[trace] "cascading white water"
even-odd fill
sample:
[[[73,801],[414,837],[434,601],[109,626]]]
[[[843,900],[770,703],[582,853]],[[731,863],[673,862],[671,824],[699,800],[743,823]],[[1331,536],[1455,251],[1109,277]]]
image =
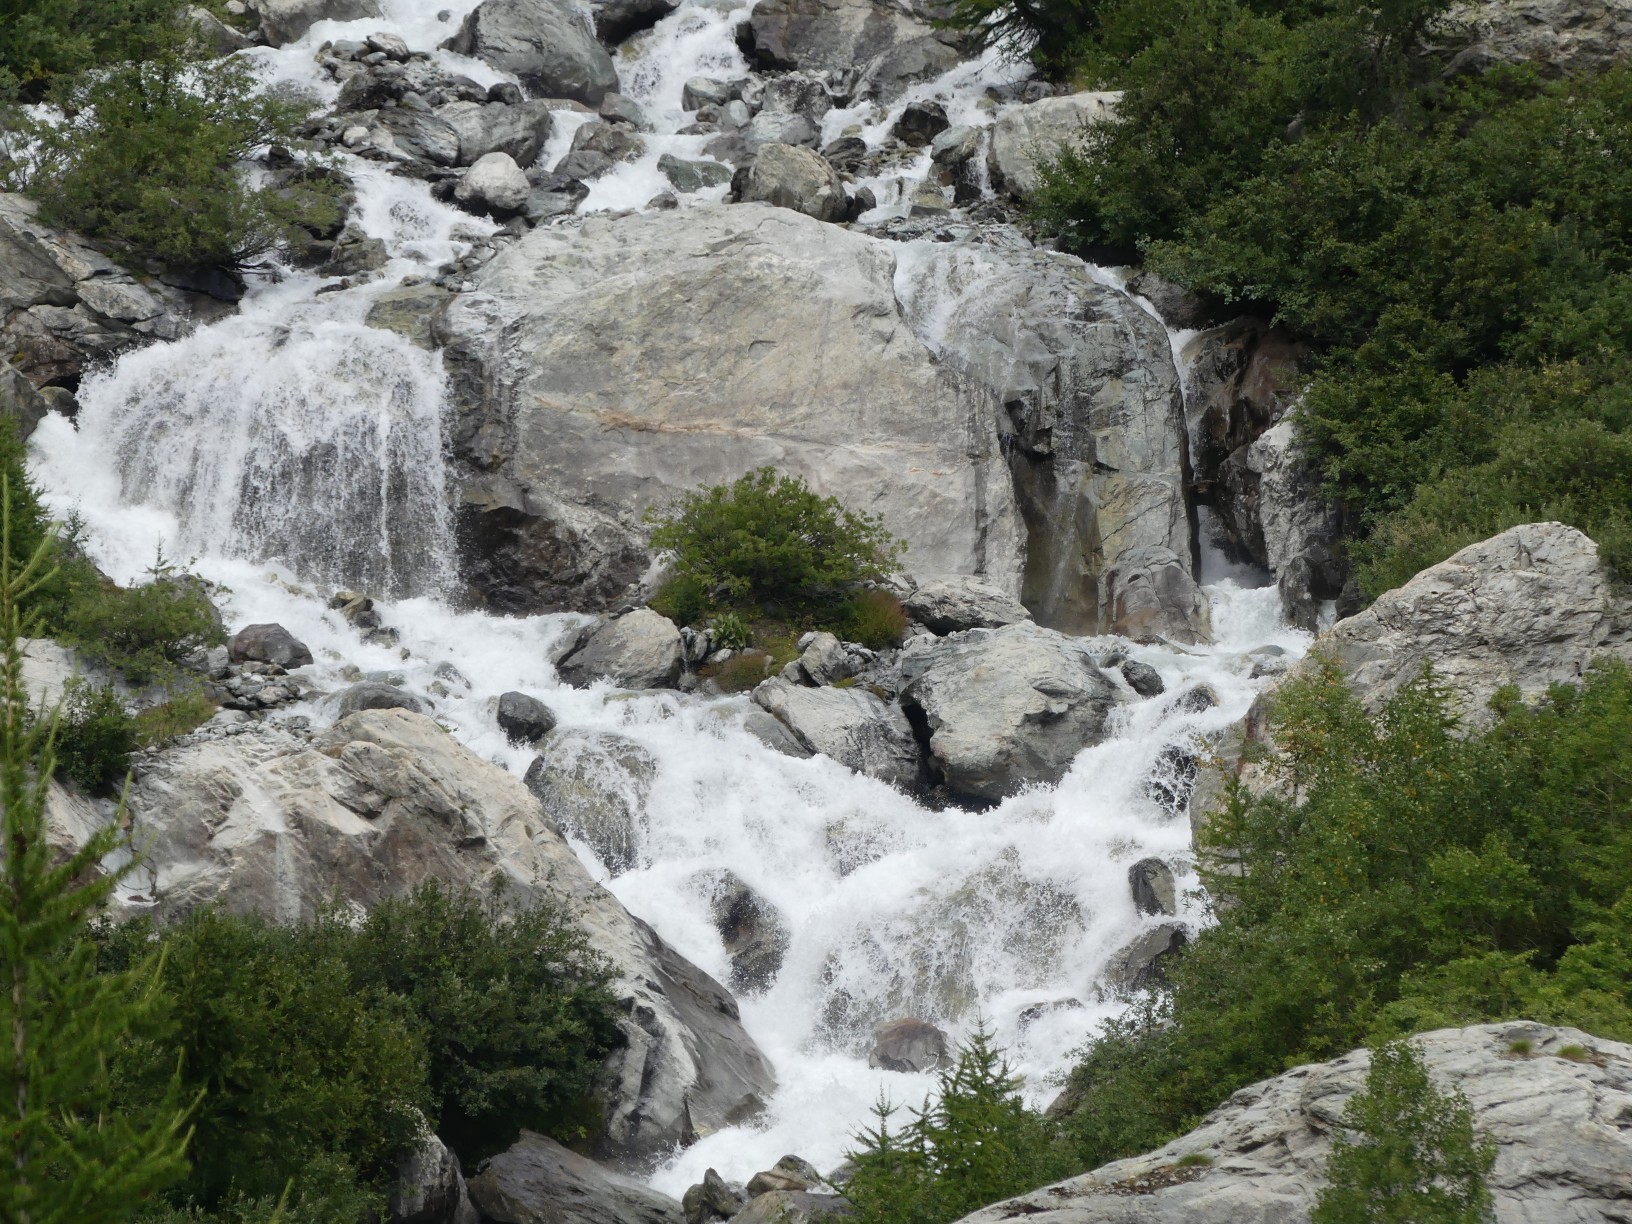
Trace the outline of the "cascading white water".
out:
[[[254,290],[238,317],[129,356],[84,384],[79,428],[53,417],[35,435],[35,468],[56,510],[80,509],[102,567],[127,582],[149,565],[156,544],[197,558],[194,570],[225,584],[228,623],[279,621],[314,649],[313,683],[335,691],[344,665],[387,674],[432,701],[437,717],[476,752],[520,773],[531,755],[506,743],[493,721],[497,694],[514,688],[542,695],[567,728],[615,731],[640,743],[657,762],[630,869],[612,877],[583,844],[574,849],[620,899],[705,970],[724,980],[730,967],[709,910],[714,873],[731,870],[783,914],[792,936],[782,970],[766,992],[741,999],[744,1023],[775,1065],[781,1086],[762,1119],[703,1139],[657,1171],[653,1183],[676,1196],[709,1166],[740,1180],[790,1151],[831,1169],[881,1093],[914,1105],[933,1087],[932,1077],[872,1071],[856,1053],[871,1021],[910,1014],[941,1021],[956,1037],[984,1016],[1041,1103],[1097,1023],[1123,1006],[1095,988],[1108,959],[1147,923],[1129,896],[1128,866],[1155,854],[1177,871],[1183,922],[1206,921],[1188,847],[1188,821],[1161,808],[1147,787],[1174,744],[1192,748],[1245,713],[1258,691],[1245,651],[1269,644],[1300,654],[1308,638],[1281,625],[1275,594],[1227,579],[1210,588],[1217,645],[1190,651],[1111,642],[1162,673],[1170,696],[1123,707],[1107,743],[1084,751],[1057,787],[1032,790],[984,812],[935,811],[823,758],[798,762],[771,752],[737,726],[748,702],[664,693],[612,700],[609,688],[562,688],[547,651],[580,617],[496,618],[452,611],[441,599],[450,559],[441,453],[442,374],[436,357],[362,322],[373,296],[406,273],[425,275],[489,227],[434,202],[421,186],[356,162],[359,225],[386,241],[394,261],[376,285],[317,295],[318,280],[300,275]],[[679,85],[690,75],[743,70],[731,36],[738,10],[690,1],[619,57],[625,86],[660,128],[642,158],[596,182],[586,208],[638,207],[668,184],[654,179],[659,152],[695,155],[700,138],[680,136]],[[387,0],[387,20],[321,25],[297,46],[262,55],[268,77],[323,92],[311,54],[321,40],[394,29],[422,48],[451,30],[433,17],[449,0]],[[406,597],[380,606],[401,647],[362,643],[324,600],[341,582]],[[986,122],[974,101],[1000,65],[985,60],[915,89],[905,99],[943,95],[957,118]],[[877,142],[890,114],[860,111],[829,116],[834,134],[855,122]],[[1211,685],[1221,703],[1201,713],[1178,710],[1174,696],[1197,684]],[[919,299],[921,334],[952,304]],[[290,712],[332,719],[331,700]],[[465,690],[438,670],[449,662],[470,682]],[[562,122],[546,158],[565,152]]]

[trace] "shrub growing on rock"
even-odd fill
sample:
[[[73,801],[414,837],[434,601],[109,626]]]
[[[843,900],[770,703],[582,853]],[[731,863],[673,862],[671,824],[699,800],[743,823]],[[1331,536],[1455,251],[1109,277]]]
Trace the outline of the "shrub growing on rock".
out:
[[[221,644],[226,638],[209,598],[195,585],[164,575],[162,566],[150,581],[128,588],[99,584],[82,589],[65,614],[64,636],[93,661],[116,671],[131,683],[140,685],[171,679],[177,665],[207,647]]]
[[[73,686],[63,699],[56,737],[57,756],[62,773],[92,793],[107,793],[116,789],[129,772],[130,755],[137,745],[136,723],[117,692],[109,686],[91,686],[81,682]]]

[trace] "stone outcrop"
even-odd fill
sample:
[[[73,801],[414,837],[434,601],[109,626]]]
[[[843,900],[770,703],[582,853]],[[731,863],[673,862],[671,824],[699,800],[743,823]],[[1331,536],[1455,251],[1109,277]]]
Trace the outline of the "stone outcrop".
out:
[[[1100,741],[1108,715],[1118,701],[1117,691],[1079,642],[1026,621],[993,631],[972,631],[937,640],[915,639],[902,654],[903,678],[910,676],[900,700],[927,736],[932,767],[953,793],[974,800],[995,801],[1013,794],[1029,783],[1057,783],[1082,749]]]
[[[388,1201],[388,1218],[392,1224],[480,1224],[480,1216],[470,1201],[458,1158],[434,1133],[427,1130],[412,1153],[400,1164]]]
[[[728,870],[719,872],[713,886],[711,913],[731,963],[731,987],[741,993],[766,990],[780,971],[791,937],[785,920],[779,911],[736,875]]]
[[[828,757],[856,771],[905,789],[913,787],[919,781],[920,753],[910,725],[900,709],[863,688],[805,687],[776,676],[755,688],[753,702],[783,722],[803,748]]]
[[[269,45],[277,47],[298,40],[319,20],[345,21],[381,17],[381,10],[376,0],[247,0],[247,6],[259,16],[261,35]]]
[[[925,1021],[910,1018],[888,1022],[875,1028],[872,1047],[868,1055],[868,1066],[898,1072],[923,1072],[935,1070],[951,1061],[951,1045],[945,1033],[936,1026]]]
[[[228,657],[231,662],[253,661],[274,664],[286,670],[311,664],[314,660],[309,648],[281,625],[274,623],[261,623],[247,626],[235,634],[227,643]]]
[[[1438,1086],[1462,1091],[1471,1106],[1475,1130],[1495,1140],[1498,1155],[1489,1180],[1498,1224],[1596,1224],[1623,1219],[1632,1178],[1632,1130],[1627,1124],[1632,1104],[1632,1047],[1571,1030],[1521,1022],[1430,1032],[1413,1039]],[[1190,1133],[1151,1153],[1123,1161],[972,1213],[961,1224],[993,1224],[1024,1219],[1028,1224],[1307,1224],[1348,1099],[1363,1087],[1371,1056],[1362,1049],[1327,1063],[1306,1065],[1237,1092]],[[1179,1163],[1198,1154],[1209,1158],[1207,1163]]]
[[[525,785],[539,800],[546,814],[562,831],[578,838],[590,847],[611,875],[619,874],[638,865],[642,818],[656,771],[655,759],[640,744],[616,734],[562,729],[548,736],[524,777]]]
[[[516,76],[535,97],[571,99],[598,107],[606,95],[619,91],[618,76],[611,57],[575,17],[570,7],[559,0],[485,0],[467,16],[458,33],[444,44],[447,49],[483,60],[492,66]]]
[[[929,23],[881,0],[764,0],[755,6],[738,38],[754,67],[771,70],[850,70],[866,67],[922,39],[946,43]]]
[[[994,185],[1019,198],[1037,188],[1041,166],[1068,148],[1080,147],[1085,127],[1111,118],[1121,94],[1114,92],[1085,92],[1042,99],[1004,112],[993,126],[987,160]]]
[[[1483,69],[1498,64],[1533,64],[1550,77],[1602,71],[1632,56],[1632,4],[1625,0],[1485,0],[1452,7],[1433,25],[1425,41],[1448,60],[1446,75]]]
[[[486,1162],[469,1183],[470,1196],[485,1220],[497,1224],[685,1224],[681,1204],[635,1180],[612,1171],[539,1134],[524,1130],[517,1144]]]
[[[638,608],[628,613],[593,623],[584,630],[556,664],[561,679],[577,687],[584,687],[605,678],[622,688],[637,690],[671,687],[678,678],[682,668],[682,643],[679,629],[669,619],[648,608]]]
[[[909,545],[907,564],[918,574],[982,574],[1011,590],[1024,548],[989,399],[935,360],[896,314],[893,246],[769,205],[739,205],[585,221],[580,227],[536,229],[488,262],[441,322],[455,411],[451,440],[463,477],[461,524],[468,579],[497,610],[536,611],[611,605],[647,569],[643,513],[701,485],[727,481],[768,463],[875,514]]]
[[[1041,624],[1075,633],[1107,632],[1191,641],[1208,637],[1207,607],[1196,586],[1193,514],[1186,495],[1189,472],[1182,396],[1165,329],[1125,293],[1094,283],[1080,260],[1011,243],[917,243],[907,249],[897,281],[906,314],[944,360],[988,387],[1009,443],[1011,477],[1028,532],[1022,600]]]
[[[786,144],[770,143],[761,147],[752,163],[738,171],[734,181],[733,195],[741,202],[758,202],[795,211],[822,221],[844,220],[848,203],[842,182],[830,163],[811,150]]]
[[[725,989],[675,952],[591,878],[523,782],[473,754],[428,719],[399,709],[357,713],[310,740],[263,725],[250,734],[180,745],[153,759],[130,792],[129,809],[135,840],[148,846],[146,863],[131,884],[151,890],[161,918],[215,901],[236,912],[258,911],[284,921],[308,919],[334,899],[365,908],[430,880],[487,893],[500,886],[513,905],[552,901],[578,917],[593,947],[612,961],[626,1044],[608,1059],[601,1082],[607,1125],[598,1150],[627,1160],[653,1157],[757,1111],[775,1084],[771,1070],[738,1019],[737,1006]]]
[[[1498,688],[1512,684],[1529,700],[1540,698],[1553,683],[1579,683],[1594,659],[1614,656],[1632,661],[1632,604],[1614,589],[1599,560],[1596,543],[1577,530],[1555,522],[1521,525],[1466,548],[1377,599],[1366,611],[1342,621],[1317,640],[1313,651],[1329,653],[1340,662],[1356,694],[1372,710],[1432,665],[1437,681],[1452,692],[1464,716],[1476,725],[1490,720],[1488,701]]]
[[[994,584],[970,577],[954,577],[921,583],[901,601],[907,612],[915,619],[937,634],[947,634],[975,628],[996,628],[1030,619],[1030,613],[1014,596]]]
[[[33,433],[38,424],[50,410],[50,404],[24,375],[8,363],[0,361],[0,414],[12,422],[19,440],[26,441]]]

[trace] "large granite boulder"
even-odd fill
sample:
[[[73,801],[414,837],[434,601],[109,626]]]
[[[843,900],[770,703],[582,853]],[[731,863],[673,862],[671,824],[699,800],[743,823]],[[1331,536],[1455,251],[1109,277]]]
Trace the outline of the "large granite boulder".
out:
[[[1038,185],[1041,167],[1069,148],[1081,148],[1086,127],[1109,120],[1121,95],[1116,92],[1084,92],[1043,99],[1005,111],[993,126],[987,161],[994,185],[1018,198],[1031,193]]]
[[[469,166],[494,152],[508,154],[523,170],[533,165],[549,136],[552,123],[550,105],[543,99],[529,99],[513,104],[460,100],[444,104],[436,109],[435,116],[453,129],[458,139],[457,165]]]
[[[899,707],[862,688],[804,687],[777,676],[756,687],[752,696],[754,703],[780,720],[806,750],[830,757],[847,767],[902,788],[910,788],[919,781],[921,755],[911,727]]]
[[[147,852],[136,881],[154,900],[143,909],[164,918],[209,903],[289,921],[308,919],[335,901],[365,908],[430,880],[481,893],[499,891],[513,905],[553,902],[578,918],[593,947],[612,962],[626,1043],[604,1066],[600,1092],[607,1122],[597,1150],[624,1159],[652,1158],[757,1111],[774,1086],[773,1073],[739,1021],[735,1002],[725,989],[673,950],[591,878],[523,781],[476,756],[429,719],[401,709],[358,712],[310,739],[264,725],[242,735],[178,745],[153,758],[131,790],[128,811],[135,839]]]
[[[346,21],[381,17],[381,10],[376,0],[247,0],[248,7],[259,17],[261,34],[269,45],[276,47],[298,40],[318,21]]]
[[[619,91],[618,73],[610,56],[562,0],[483,0],[465,19],[458,33],[443,45],[454,52],[479,58],[500,70],[515,75],[535,97],[571,99],[598,107],[606,95]]]
[[[1624,1219],[1632,1181],[1632,1129],[1625,1125],[1632,1105],[1632,1046],[1595,1038],[1577,1030],[1520,1022],[1433,1031],[1413,1039],[1437,1085],[1462,1091],[1471,1106],[1475,1130],[1496,1141],[1497,1155],[1490,1181],[1497,1224],[1601,1224]],[[1326,1063],[1305,1065],[1239,1091],[1189,1133],[1161,1148],[983,1209],[963,1218],[962,1224],[996,1224],[1023,1219],[1029,1224],[1306,1224],[1325,1179],[1327,1161],[1348,1099],[1364,1086],[1371,1055],[1362,1049]],[[1180,1163],[1198,1154],[1210,1160]]]
[[[680,630],[667,618],[648,608],[639,608],[625,614],[590,624],[580,635],[556,665],[560,678],[576,687],[585,687],[601,679],[609,679],[622,688],[639,690],[669,687],[678,679],[684,662]]]
[[[1452,692],[1464,716],[1476,725],[1491,720],[1488,701],[1498,688],[1515,684],[1528,700],[1540,698],[1553,683],[1579,683],[1594,659],[1616,657],[1632,661],[1632,602],[1614,588],[1599,559],[1596,543],[1576,529],[1555,522],[1521,525],[1466,548],[1377,599],[1366,611],[1342,621],[1317,640],[1312,652],[1333,655],[1341,664],[1355,693],[1372,710],[1432,665],[1437,681]]]
[[[428,1128],[414,1150],[399,1164],[387,1203],[389,1224],[480,1224],[480,1216],[470,1201],[458,1157]]]
[[[761,0],[753,9],[738,39],[754,67],[770,70],[854,70],[921,38],[948,41],[932,25],[901,8],[878,0]]]
[[[976,800],[999,800],[1032,783],[1057,783],[1082,749],[1100,741],[1109,712],[1118,704],[1117,690],[1078,641],[1026,621],[991,631],[969,631],[902,652],[903,677],[910,676],[900,701],[927,728],[932,765],[953,793]]]
[[[685,1218],[680,1203],[642,1183],[604,1167],[539,1134],[525,1130],[514,1146],[487,1161],[469,1183],[470,1196],[485,1220],[497,1224],[684,1224]]]
[[[649,28],[679,7],[679,0],[588,0],[587,6],[592,16],[596,34],[600,41],[609,46],[614,46],[635,34]]]
[[[538,611],[612,605],[647,570],[644,512],[700,485],[726,482],[766,463],[806,479],[815,490],[876,514],[909,545],[908,564],[923,574],[982,574],[1012,590],[1025,550],[989,395],[943,364],[900,322],[894,293],[895,246],[776,207],[741,204],[583,221],[581,227],[534,229],[485,265],[439,323],[451,374],[453,456],[462,482],[461,530],[466,578],[496,609]]]
[[[787,144],[771,143],[762,146],[752,164],[738,171],[733,192],[740,201],[764,203],[802,213],[822,221],[838,221],[844,218],[847,205],[843,184],[833,166],[812,150]]]
[[[994,584],[970,576],[922,581],[902,602],[905,610],[915,619],[937,634],[946,634],[976,628],[997,628],[1031,618],[1030,614],[1014,596]]]
[[[944,361],[990,387],[991,406],[1009,439],[1011,478],[1028,531],[1022,601],[1041,624],[1075,633],[1113,632],[1139,638],[1207,639],[1208,608],[1195,582],[1195,547],[1183,400],[1167,334],[1130,296],[1094,282],[1081,260],[1012,242],[1007,245],[918,241],[903,250],[897,283],[906,315]]]

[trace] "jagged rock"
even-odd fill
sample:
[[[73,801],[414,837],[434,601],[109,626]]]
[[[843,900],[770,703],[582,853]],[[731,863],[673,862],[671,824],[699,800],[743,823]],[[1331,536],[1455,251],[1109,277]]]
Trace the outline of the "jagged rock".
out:
[[[682,109],[689,112],[699,110],[706,106],[725,107],[732,99],[731,89],[725,82],[707,77],[699,76],[688,79],[682,88]]]
[[[921,639],[914,639],[902,653],[903,676],[913,675],[901,693],[901,704],[926,727],[933,765],[954,794],[977,800],[1000,800],[1030,783],[1057,783],[1082,749],[1100,741],[1108,715],[1119,699],[1115,688],[1077,641],[1025,621],[993,631],[970,631],[912,649]]]
[[[639,865],[640,823],[656,772],[655,759],[635,741],[610,733],[561,730],[547,738],[525,776],[525,785],[538,798],[547,814],[564,831],[587,843],[613,876]]]
[[[1020,599],[1041,624],[1074,633],[1115,633],[1142,639],[1205,640],[1209,635],[1207,604],[1195,581],[1183,398],[1166,331],[1128,295],[1092,282],[1082,261],[1052,252],[982,243],[921,241],[904,248],[898,282],[906,315],[948,363],[992,389],[992,412],[1002,419],[1009,442],[1011,482],[1029,531]]]
[[[1123,677],[1132,689],[1142,697],[1152,697],[1161,695],[1165,690],[1165,684],[1157,670],[1148,664],[1129,659],[1122,664],[1120,670]]]
[[[377,710],[400,709],[415,713],[424,713],[424,703],[418,698],[391,684],[375,681],[365,681],[352,685],[341,693],[339,703],[339,714],[341,718],[365,710]]]
[[[588,0],[587,6],[593,17],[596,36],[608,46],[615,46],[633,35],[651,27],[678,7],[679,0]]]
[[[742,203],[728,208],[588,219],[579,227],[537,229],[509,245],[473,277],[473,290],[450,305],[441,335],[450,372],[453,459],[464,491],[460,522],[465,579],[498,610],[529,612],[614,606],[648,568],[643,512],[697,486],[727,481],[767,462],[881,515],[888,530],[907,540],[914,566],[932,574],[984,573],[1009,586],[1025,552],[990,401],[941,364],[899,323],[894,286],[895,247],[784,209]]]
[[[921,1072],[935,1070],[950,1061],[950,1047],[946,1034],[933,1024],[918,1019],[901,1019],[877,1026],[868,1059],[869,1067],[901,1072]]]
[[[381,11],[376,0],[246,0],[247,6],[259,16],[261,33],[269,45],[277,47],[298,40],[317,22],[325,20],[345,21],[381,17]]]
[[[500,218],[511,216],[522,211],[533,188],[513,158],[502,152],[493,152],[483,156],[467,169],[455,188],[454,197],[463,206],[473,212],[484,213]]]
[[[996,628],[1030,619],[1030,613],[1007,591],[995,584],[977,578],[957,576],[920,583],[902,602],[909,615],[936,633],[944,635],[974,628]]]
[[[1069,147],[1079,147],[1086,126],[1110,119],[1121,95],[1117,92],[1085,92],[1047,98],[1005,111],[993,125],[987,160],[994,185],[1019,198],[1029,194],[1038,184],[1040,167]]]
[[[744,715],[742,727],[767,747],[784,755],[800,759],[807,759],[817,754],[804,745],[787,725],[773,715],[757,708]]]
[[[920,769],[920,753],[911,728],[898,706],[887,704],[868,690],[857,688],[805,688],[777,676],[755,688],[752,701],[784,723],[803,747],[832,759],[856,771],[905,789],[917,785]]]
[[[805,645],[797,664],[802,679],[815,686],[827,686],[855,676],[870,660],[870,652],[860,653],[830,633],[824,631],[812,634],[809,643]]]
[[[186,18],[203,47],[216,58],[228,56],[254,45],[250,38],[222,21],[207,9],[194,6],[187,9]]]
[[[19,441],[26,441],[33,433],[38,424],[50,410],[50,405],[29,380],[8,363],[0,361],[0,414],[12,422]]]
[[[933,140],[948,128],[949,124],[944,107],[934,101],[920,101],[907,104],[891,128],[891,135],[910,147],[919,148],[930,145]]]
[[[598,110],[600,117],[611,122],[626,124],[640,130],[650,130],[650,126],[644,111],[635,101],[617,93],[609,93],[601,101]]]
[[[733,1218],[733,1224],[807,1224],[812,1221],[856,1215],[855,1209],[842,1196],[798,1191],[771,1191],[753,1198],[742,1212]]]
[[[469,1199],[458,1159],[434,1133],[427,1130],[416,1149],[399,1165],[388,1203],[390,1224],[480,1224],[480,1217]]]
[[[1547,76],[1585,75],[1602,72],[1632,55],[1632,4],[1625,0],[1485,0],[1451,7],[1432,24],[1424,40],[1430,49],[1449,59],[1444,73],[1448,76],[1501,64],[1536,65]]]
[[[314,662],[312,652],[282,626],[273,622],[246,626],[228,641],[228,655],[231,662],[251,661],[275,664],[288,671]]]
[[[525,1130],[514,1146],[488,1161],[468,1185],[471,1197],[485,1219],[496,1224],[684,1224],[685,1217],[680,1204],[653,1189],[579,1155],[544,1136]]]
[[[500,70],[515,75],[536,98],[570,98],[594,106],[620,87],[611,55],[579,24],[569,6],[557,0],[484,0],[465,19],[458,34],[442,45],[452,51],[481,59]]]
[[[669,154],[664,154],[659,157],[658,169],[677,191],[689,193],[729,183],[732,176],[732,169],[717,162],[708,160],[684,160]]]
[[[409,159],[426,162],[436,167],[454,167],[460,161],[460,135],[450,122],[435,114],[403,107],[381,111],[377,121],[380,128],[387,132],[399,153]]]
[[[864,0],[763,0],[755,6],[738,38],[751,63],[762,69],[791,70],[848,70],[866,64],[911,41],[926,37],[939,41],[931,25],[885,3]]]
[[[705,1170],[703,1181],[688,1188],[681,1201],[687,1224],[711,1224],[715,1221],[724,1221],[736,1216],[747,1203],[747,1196],[742,1190],[728,1185],[713,1168]]]
[[[1176,916],[1176,885],[1172,870],[1159,858],[1145,858],[1134,864],[1129,870],[1128,876],[1131,895],[1137,910],[1148,915]]]
[[[1613,587],[1599,559],[1597,545],[1579,530],[1554,522],[1520,525],[1465,548],[1377,599],[1368,610],[1340,622],[1317,640],[1312,653],[1329,653],[1341,663],[1354,694],[1373,711],[1432,663],[1436,682],[1451,691],[1466,721],[1475,726],[1490,722],[1489,700],[1498,688],[1515,684],[1527,700],[1537,700],[1554,683],[1579,683],[1594,659],[1617,657],[1632,661],[1632,604]]]
[[[1188,941],[1184,928],[1176,923],[1166,922],[1148,928],[1135,937],[1112,957],[1104,972],[1105,983],[1114,991],[1121,993],[1136,991],[1165,981],[1166,964],[1181,951]]]
[[[821,1185],[823,1180],[817,1169],[808,1162],[795,1155],[785,1155],[776,1162],[772,1169],[758,1172],[746,1184],[745,1188],[750,1197],[778,1191],[806,1191]]]
[[[821,132],[818,126],[803,115],[762,111],[753,117],[743,135],[749,149],[761,153],[769,146],[803,147],[810,151],[819,142]],[[783,175],[794,172],[787,167],[780,167],[776,172]],[[811,173],[808,169],[799,167],[805,173]],[[745,199],[760,198],[744,196]]]
[[[158,890],[146,911],[164,920],[209,903],[286,920],[308,920],[335,901],[365,908],[429,879],[522,906],[548,901],[576,917],[593,948],[611,960],[625,1044],[608,1057],[597,1092],[607,1121],[596,1147],[610,1159],[656,1159],[701,1134],[744,1120],[760,1107],[775,1085],[769,1066],[739,1023],[737,1005],[721,986],[675,952],[593,880],[522,781],[469,751],[429,719],[400,709],[353,714],[309,741],[262,723],[251,733],[176,746],[151,759],[131,790],[128,808],[133,835],[144,848],[142,875]]]
[[[429,350],[436,347],[435,322],[453,296],[447,289],[429,282],[386,291],[374,297],[365,320],[369,326],[391,331],[403,336],[419,347]]]
[[[790,941],[790,934],[780,912],[732,872],[723,870],[713,884],[711,912],[732,965],[730,983],[733,989],[743,993],[763,991],[771,985],[779,972]]]
[[[506,153],[522,170],[533,165],[548,139],[552,124],[550,107],[544,100],[526,100],[511,104],[454,101],[436,108],[436,117],[449,125],[458,137],[457,165],[470,166],[492,153]]]
[[[541,701],[522,692],[508,691],[499,696],[495,720],[510,742],[515,745],[532,744],[542,739],[556,727],[557,719],[553,712]]]
[[[1142,296],[1154,307],[1168,326],[1177,329],[1194,329],[1203,327],[1214,320],[1215,304],[1191,292],[1184,287],[1148,269],[1142,269],[1126,281],[1129,292]]]
[[[932,160],[936,165],[951,166],[960,165],[976,155],[980,150],[983,137],[983,129],[971,126],[959,126],[945,129],[934,137],[930,145]]]
[[[595,120],[581,125],[574,134],[571,147],[573,153],[594,153],[603,155],[614,163],[632,161],[644,154],[645,146],[641,136],[627,125]]]
[[[1471,1107],[1474,1129],[1496,1142],[1496,1161],[1489,1179],[1497,1224],[1599,1224],[1623,1217],[1632,1162],[1632,1131],[1625,1126],[1628,1082],[1632,1082],[1632,1047],[1569,1029],[1517,1021],[1421,1034],[1413,1039],[1438,1087],[1460,1090]],[[1364,1086],[1370,1051],[1359,1050],[1327,1063],[1306,1065],[1241,1090],[1211,1113],[1197,1129],[1150,1153],[1122,1161],[967,1215],[960,1224],[997,1224],[1022,1219],[1032,1224],[1305,1224],[1326,1180],[1329,1155],[1349,1098]],[[1212,1158],[1204,1165],[1181,1166],[1182,1159],[1200,1153]],[[1582,1047],[1585,1059],[1560,1057],[1566,1046]],[[1513,1044],[1528,1042],[1529,1054],[1514,1054]]]
[[[604,677],[627,690],[671,687],[678,678],[682,667],[682,649],[679,631],[673,622],[648,608],[640,608],[626,614],[594,623],[584,630],[556,667],[562,679],[576,687],[585,687]]]

